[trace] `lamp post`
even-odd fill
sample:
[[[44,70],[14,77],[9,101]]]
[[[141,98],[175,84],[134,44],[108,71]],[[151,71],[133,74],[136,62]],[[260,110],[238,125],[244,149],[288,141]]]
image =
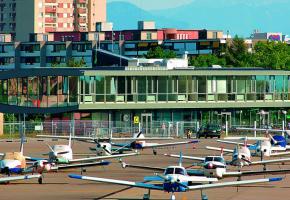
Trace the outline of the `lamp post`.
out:
[[[286,120],[287,116],[287,111],[286,110],[282,110],[282,113],[284,114],[283,127],[284,131],[285,130],[287,125],[287,121],[286,123],[287,119]]]
[[[240,127],[242,124],[242,115],[243,111],[241,109],[239,114],[240,116]]]
[[[114,36],[113,25],[112,27],[112,39],[111,37],[112,41],[112,53],[114,53]]]

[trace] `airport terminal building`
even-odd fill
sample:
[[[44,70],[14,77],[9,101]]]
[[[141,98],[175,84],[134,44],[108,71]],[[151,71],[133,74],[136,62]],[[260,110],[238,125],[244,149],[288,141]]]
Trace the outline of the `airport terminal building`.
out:
[[[42,113],[48,118],[56,120],[67,120],[71,119],[78,120],[121,121],[133,121],[134,117],[138,116],[143,126],[150,126],[151,121],[197,121],[201,124],[212,122],[224,123],[228,121],[229,125],[237,125],[250,124],[256,121],[261,125],[280,124],[288,117],[287,112],[290,106],[290,72],[281,70],[250,69],[244,68],[239,69],[223,68],[198,68],[188,67],[172,68],[164,66],[153,67],[131,66],[126,67],[101,67],[90,69],[63,69],[59,68],[49,69],[19,69],[0,72],[0,112],[7,113]]]

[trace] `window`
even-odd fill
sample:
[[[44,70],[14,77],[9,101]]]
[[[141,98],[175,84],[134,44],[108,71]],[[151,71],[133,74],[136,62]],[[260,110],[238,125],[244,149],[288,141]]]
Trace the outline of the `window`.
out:
[[[170,174],[174,174],[174,168],[168,168],[166,169],[164,174],[166,175]]]
[[[151,40],[152,38],[152,33],[146,33],[146,38],[147,40]]]

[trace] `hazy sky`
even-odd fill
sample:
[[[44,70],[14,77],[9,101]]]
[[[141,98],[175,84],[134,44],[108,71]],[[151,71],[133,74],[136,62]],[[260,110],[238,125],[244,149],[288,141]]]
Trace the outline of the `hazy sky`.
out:
[[[129,2],[136,5],[141,8],[147,10],[159,9],[164,8],[172,8],[186,4],[191,2],[194,0],[107,0],[107,2],[121,1],[128,2]]]

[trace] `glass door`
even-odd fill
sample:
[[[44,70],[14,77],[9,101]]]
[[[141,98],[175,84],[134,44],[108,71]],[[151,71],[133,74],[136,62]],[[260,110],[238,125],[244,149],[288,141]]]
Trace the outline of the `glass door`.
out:
[[[152,131],[152,114],[150,113],[145,113],[141,114],[141,122],[143,133],[143,134],[147,136],[151,134],[152,133],[151,129]]]

